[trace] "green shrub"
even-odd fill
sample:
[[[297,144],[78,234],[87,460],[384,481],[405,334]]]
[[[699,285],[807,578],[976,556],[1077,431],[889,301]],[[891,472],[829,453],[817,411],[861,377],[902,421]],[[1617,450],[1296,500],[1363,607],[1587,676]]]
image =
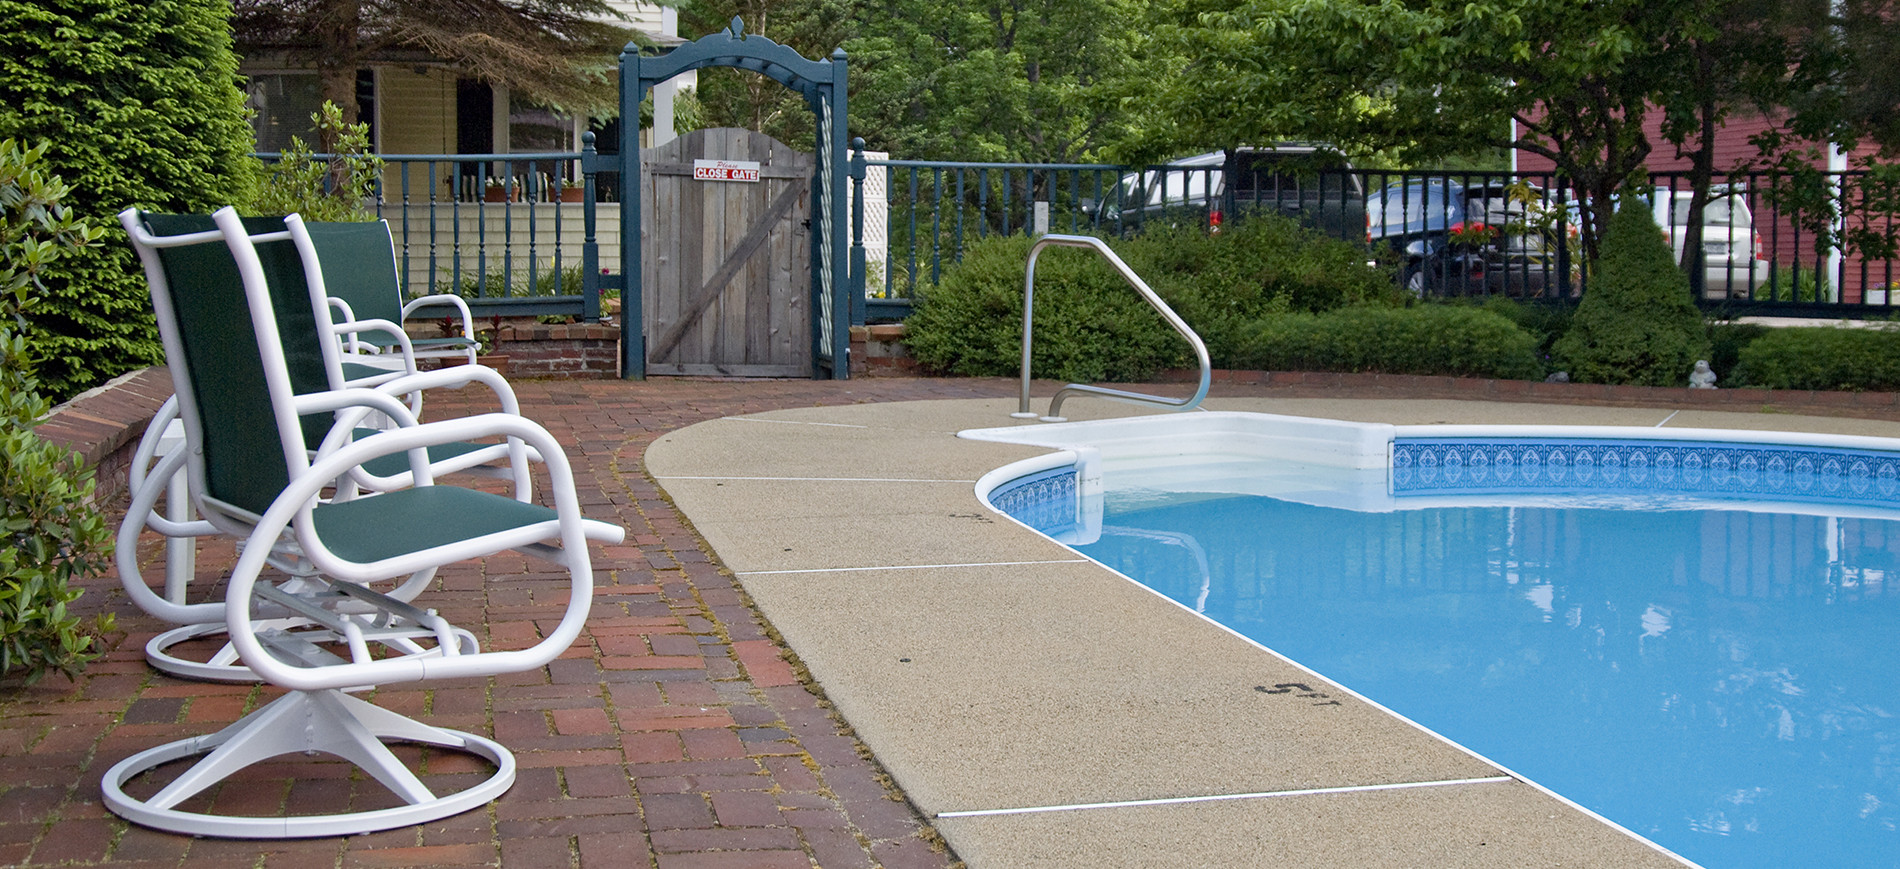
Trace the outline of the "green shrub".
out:
[[[1505,296],[1495,295],[1484,298],[1479,306],[1484,310],[1502,316],[1536,339],[1538,358],[1546,362],[1550,360],[1554,344],[1570,327],[1576,310],[1574,305],[1563,303],[1522,302]]]
[[[50,169],[77,184],[66,204],[96,224],[109,226],[116,212],[133,205],[164,211],[201,212],[249,200],[256,167],[230,30],[231,0],[0,0],[0,138],[56,143],[46,157]],[[44,272],[45,291],[27,317],[28,344],[37,355],[35,370],[49,396],[58,401],[128,370],[158,361],[161,355],[144,280],[129,246],[121,243],[81,250]]]
[[[1709,344],[1704,323],[1691,298],[1687,277],[1675,264],[1670,248],[1647,207],[1620,208],[1604,232],[1599,259],[1591,268],[1592,280],[1575,313],[1570,329],[1553,345],[1553,355],[1576,382],[1684,386],[1696,360],[1708,358]]]
[[[331,158],[321,161],[314,158],[312,147],[293,135],[290,146],[266,170],[266,176],[249,208],[251,214],[277,216],[295,213],[307,221],[356,222],[376,220],[376,215],[364,205],[372,200],[384,161],[370,152],[368,123],[345,124],[340,107],[327,100],[311,117],[321,135],[335,138]]]
[[[1711,346],[1708,358],[1712,370],[1718,375],[1717,386],[1741,385],[1736,371],[1743,349],[1765,335],[1776,330],[1761,325],[1730,322],[1711,322],[1707,328]]]
[[[1736,385],[1782,389],[1869,391],[1900,391],[1900,330],[1890,326],[1882,328],[1807,327],[1766,329],[1764,334],[1740,349],[1734,379]]]
[[[99,655],[89,631],[66,607],[81,594],[69,580],[103,570],[111,551],[112,533],[91,503],[94,481],[77,454],[40,438],[34,429],[50,410],[31,368],[23,312],[35,303],[40,274],[66,257],[97,242],[101,234],[59,203],[68,190],[59,178],[46,172],[45,145],[25,150],[12,139],[0,141],[0,673],[23,676],[30,684],[54,669],[71,677]],[[110,616],[92,624],[92,631],[111,630]]]
[[[510,275],[495,271],[479,278],[472,275],[464,276],[458,284],[451,282],[441,282],[433,292],[459,295],[468,298],[488,297],[578,295],[583,291],[583,276],[581,266],[574,266],[558,269],[551,266],[538,270],[531,282],[527,271],[517,271]]]
[[[1251,369],[1356,372],[1484,377],[1508,379],[1536,379],[1544,375],[1535,336],[1495,313],[1472,307],[1429,305],[1406,308],[1353,307],[1320,314],[1287,313],[1263,317],[1233,361],[1235,367]]]
[[[1078,250],[1048,249],[1038,258],[1032,367],[1037,376],[1088,382],[1142,380],[1165,368],[1182,366],[1190,353],[1185,342],[1098,255]],[[964,376],[1003,376],[1020,372],[1025,265],[1032,240],[1021,235],[986,239],[968,248],[958,266],[946,271],[941,282],[921,295],[915,312],[907,320],[906,343],[914,357],[928,370]]]
[[[1755,288],[1753,298],[1761,301],[1806,302],[1826,301],[1828,292],[1825,278],[1820,269],[1809,267],[1798,270],[1786,267],[1774,269],[1770,282]]]
[[[1367,265],[1363,246],[1330,239],[1282,218],[1256,217],[1214,235],[1191,230],[1162,230],[1109,244],[1205,340],[1215,365],[1224,367],[1259,317],[1275,312],[1327,310],[1349,304],[1401,304],[1402,298],[1386,273]],[[1038,262],[1033,369],[1036,375],[1078,381],[1145,380],[1161,369],[1191,364],[1188,347],[1106,262],[1091,252],[1055,248],[1044,251]],[[1023,283],[1030,238],[991,237],[972,244],[936,285],[919,289],[917,309],[908,320],[907,347],[927,370],[970,376],[1010,375],[1019,372]]]

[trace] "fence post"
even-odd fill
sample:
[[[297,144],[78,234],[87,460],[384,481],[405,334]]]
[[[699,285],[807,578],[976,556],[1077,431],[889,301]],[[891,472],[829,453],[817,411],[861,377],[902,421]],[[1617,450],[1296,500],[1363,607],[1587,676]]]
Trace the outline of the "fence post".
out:
[[[853,154],[849,164],[849,171],[852,187],[851,231],[848,286],[852,325],[862,325],[867,322],[866,253],[863,241],[864,225],[864,185],[867,169],[866,159],[864,154],[865,140],[861,137],[854,137],[851,143]]]
[[[581,167],[584,181],[582,265],[581,288],[584,322],[599,322],[601,305],[601,286],[598,245],[596,233],[596,179],[599,157],[596,147],[596,135],[589,131],[582,134],[583,152]]]

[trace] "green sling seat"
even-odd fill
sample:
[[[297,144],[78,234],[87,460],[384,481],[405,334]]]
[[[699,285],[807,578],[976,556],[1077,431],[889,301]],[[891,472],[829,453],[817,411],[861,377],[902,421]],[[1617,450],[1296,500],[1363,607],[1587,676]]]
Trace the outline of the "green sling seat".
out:
[[[125,219],[145,263],[185,436],[184,458],[193,505],[206,522],[242,540],[241,554],[226,582],[223,618],[244,666],[287,693],[214,734],[183,739],[133,754],[109,768],[101,784],[107,809],[139,825],[185,834],[245,838],[289,838],[354,834],[425,823],[485,805],[511,786],[516,768],[511,752],[490,738],[426,724],[350,694],[368,686],[494,676],[543,668],[571,644],[584,626],[594,587],[589,541],[621,542],[624,528],[584,518],[563,447],[543,428],[517,415],[496,413],[418,424],[398,397],[375,389],[351,388],[300,393],[293,387],[260,247],[287,240],[287,232],[255,232],[228,207],[214,215],[219,235],[156,236],[135,219]],[[557,620],[539,621],[529,631],[493,630],[492,636],[520,638],[510,647],[465,651],[443,615],[375,589],[442,566],[510,551],[544,559],[565,577],[567,599]],[[351,800],[334,811],[296,805],[270,816],[221,814],[218,798],[201,812],[180,805],[254,763],[311,754],[330,754],[354,765],[396,798]],[[425,451],[431,445],[484,438],[515,438],[536,450],[545,469],[545,504],[435,483]],[[477,784],[440,795],[385,743],[406,742],[477,755],[494,769]],[[412,487],[360,494],[334,485],[366,461],[391,454],[406,457]],[[434,640],[435,655],[381,655],[368,648],[375,634],[392,628]],[[193,272],[222,257],[232,261],[240,281],[207,281],[174,295],[163,273]],[[263,575],[272,556],[288,546],[315,569],[304,584],[272,584]],[[342,639],[340,652],[316,646],[272,625],[290,615],[326,624]],[[351,438],[354,424],[370,412],[386,415],[397,427],[371,437]],[[304,418],[318,413],[337,416],[315,449],[306,440]],[[157,791],[140,799],[124,789],[134,779]]]

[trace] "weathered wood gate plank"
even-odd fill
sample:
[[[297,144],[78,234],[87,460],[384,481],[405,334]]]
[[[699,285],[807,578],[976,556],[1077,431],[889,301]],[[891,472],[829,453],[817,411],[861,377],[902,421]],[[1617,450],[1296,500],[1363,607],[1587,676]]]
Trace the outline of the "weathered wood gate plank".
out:
[[[643,230],[647,327],[657,338],[648,342],[648,373],[808,376],[812,373],[809,314],[810,272],[810,188],[813,159],[752,130],[700,130],[643,154],[648,221]],[[694,160],[758,162],[759,182],[693,181]]]

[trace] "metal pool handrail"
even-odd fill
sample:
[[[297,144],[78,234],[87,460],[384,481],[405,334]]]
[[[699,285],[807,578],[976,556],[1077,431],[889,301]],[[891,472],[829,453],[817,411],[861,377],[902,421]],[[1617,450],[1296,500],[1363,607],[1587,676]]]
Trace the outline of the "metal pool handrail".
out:
[[[1181,411],[1196,409],[1208,393],[1211,380],[1211,361],[1203,340],[1102,240],[1086,236],[1051,234],[1042,237],[1031,246],[1026,268],[1021,369],[1021,397],[1019,411],[1011,414],[1013,418],[1030,419],[1039,418],[1030,408],[1030,389],[1033,305],[1036,261],[1045,248],[1056,246],[1092,248],[1102,255],[1176,331],[1190,342],[1200,364],[1199,386],[1194,395],[1186,399],[1175,399],[1097,386],[1071,383],[1061,388],[1052,399],[1048,415],[1039,417],[1044,422],[1059,422],[1065,420],[1058,413],[1063,402],[1070,393],[1092,395],[1125,402],[1162,406]]]

